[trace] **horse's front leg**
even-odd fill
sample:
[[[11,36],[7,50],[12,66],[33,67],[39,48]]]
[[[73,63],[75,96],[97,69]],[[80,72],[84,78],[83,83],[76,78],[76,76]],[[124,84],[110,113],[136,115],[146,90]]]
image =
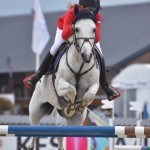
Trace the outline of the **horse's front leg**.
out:
[[[32,96],[29,106],[29,119],[30,125],[39,125],[40,123],[41,118],[46,115],[41,107],[42,101],[41,94],[39,90],[39,88],[36,88]],[[32,137],[31,140],[30,144],[27,149],[28,150],[34,150],[34,145],[36,141],[37,137]]]
[[[88,88],[88,89],[84,95],[83,99],[81,103],[76,105],[76,113],[78,114],[82,114],[86,106],[90,104],[93,100],[99,88],[99,86],[96,82],[96,84],[94,84]]]
[[[59,96],[63,96],[67,101],[68,99],[69,105],[68,107],[64,109],[64,112],[67,117],[71,117],[75,112],[75,99],[77,92],[76,94],[76,90],[74,86],[73,86],[65,80],[61,78],[60,78],[58,82],[58,85],[56,85],[56,89]]]

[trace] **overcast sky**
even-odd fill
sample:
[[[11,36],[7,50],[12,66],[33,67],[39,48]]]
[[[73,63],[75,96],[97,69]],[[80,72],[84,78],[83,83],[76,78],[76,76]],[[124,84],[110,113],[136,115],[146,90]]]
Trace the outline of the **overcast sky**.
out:
[[[6,16],[13,15],[26,14],[31,13],[32,5],[33,7],[33,0],[0,0],[0,16]],[[40,0],[43,11],[46,12],[59,11],[66,10],[67,3],[70,2],[78,2],[78,0]],[[150,0],[101,0],[101,4],[103,7],[108,6],[122,5],[127,4],[132,4],[139,3],[150,2]]]

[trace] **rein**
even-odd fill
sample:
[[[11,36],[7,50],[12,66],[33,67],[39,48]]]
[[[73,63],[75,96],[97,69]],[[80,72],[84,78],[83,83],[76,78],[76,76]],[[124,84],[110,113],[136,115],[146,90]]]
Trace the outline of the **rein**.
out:
[[[92,66],[88,69],[82,73],[81,72],[84,66],[84,62],[83,61],[78,72],[76,73],[70,66],[68,62],[68,51],[67,49],[66,56],[66,62],[68,67],[74,75],[75,77],[76,83],[75,87],[78,92],[79,88],[79,82],[82,76],[87,73],[91,70],[92,70],[93,66],[94,68],[95,63],[95,59],[94,58],[94,62]],[[75,100],[76,102],[77,96],[76,94]]]
[[[79,82],[82,76],[87,73],[91,70],[92,70],[93,66],[94,68],[95,63],[95,59],[94,58],[94,62],[92,66],[88,69],[82,73],[81,72],[84,66],[84,62],[83,61],[78,72],[76,73],[70,66],[68,60],[68,55],[69,47],[74,43],[70,44],[67,51],[66,52],[66,62],[68,67],[74,75],[75,77],[76,83],[75,87],[78,92],[79,86]],[[59,101],[62,100],[66,102],[67,102],[65,98],[63,96],[59,96],[56,90],[55,83],[56,76],[55,72],[52,76],[52,81],[55,92]],[[75,100],[76,102],[77,96],[76,94]]]
[[[75,47],[78,52],[81,52],[82,46],[83,46],[85,42],[87,42],[91,45],[92,49],[92,51],[95,57],[94,44],[95,46],[96,34],[96,30],[95,33],[95,37],[77,37],[76,34],[76,30],[74,25],[74,37],[73,35],[74,39],[74,43],[73,41],[72,45],[73,43]],[[83,61],[78,72],[76,73],[70,66],[68,62],[68,50],[66,53],[66,59],[67,65],[71,71],[71,72],[75,75],[76,85],[75,85],[77,92],[79,88],[79,81],[82,76],[83,75],[87,73],[93,68],[95,63],[95,59],[94,58],[94,62],[92,66],[84,72],[82,74],[81,71],[84,65],[84,63]],[[81,46],[79,45],[78,40],[83,40],[83,42]],[[90,39],[94,40],[93,45],[90,41]]]
[[[95,64],[95,62],[96,56],[94,47],[96,38],[96,30],[95,33],[95,37],[76,37],[76,32],[74,28],[74,39],[73,41],[75,42],[71,43],[67,42],[69,43],[69,46],[66,52],[66,63],[71,72],[74,74],[75,80],[76,82],[75,87],[78,94],[79,86],[79,82],[82,76],[89,72],[90,71],[91,71]],[[85,71],[81,73],[81,72],[83,68],[85,63],[83,61],[80,67],[78,72],[75,72],[71,67],[69,64],[68,59],[68,55],[69,47],[73,44],[74,44],[75,48],[78,52],[81,52],[81,50],[85,42],[87,42],[91,45],[92,49],[92,55],[93,53],[95,60],[94,58],[94,62],[93,64],[90,68]],[[66,102],[67,102],[65,98],[61,96],[58,95],[55,87],[55,82],[56,76],[54,73],[52,76],[53,86],[57,96],[57,98],[62,100]],[[83,40],[83,42],[81,46],[79,45],[78,40]],[[77,96],[76,94],[75,101],[76,102],[77,100]],[[92,44],[90,40],[94,40],[94,41]]]
[[[68,67],[75,76],[76,84],[76,86],[75,86],[78,91],[79,85],[79,81],[81,77],[82,76],[87,73],[94,67],[95,61],[94,62],[92,66],[88,69],[85,71],[81,73],[82,70],[84,65],[84,63],[83,61],[78,72],[76,73],[70,66],[68,62],[68,50],[66,53],[66,62]]]

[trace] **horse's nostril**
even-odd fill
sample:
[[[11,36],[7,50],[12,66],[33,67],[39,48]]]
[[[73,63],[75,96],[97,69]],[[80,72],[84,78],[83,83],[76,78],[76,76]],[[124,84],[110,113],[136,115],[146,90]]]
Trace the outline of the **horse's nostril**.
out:
[[[90,55],[90,60],[92,57],[92,52]]]
[[[84,53],[81,53],[82,58],[86,57],[84,55]]]

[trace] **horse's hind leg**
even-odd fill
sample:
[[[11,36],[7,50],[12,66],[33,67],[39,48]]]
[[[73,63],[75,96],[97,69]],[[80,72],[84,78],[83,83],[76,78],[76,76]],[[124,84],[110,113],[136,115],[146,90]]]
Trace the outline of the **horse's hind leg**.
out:
[[[83,125],[83,123],[85,120],[87,112],[87,108],[86,107],[81,115],[73,115],[72,117],[68,118],[67,119],[65,125],[68,126],[79,126]],[[59,137],[57,138],[58,142],[58,150],[64,150],[63,147],[63,137]]]
[[[63,137],[57,137],[58,145],[58,150],[64,150],[63,147]]]
[[[36,104],[33,105],[33,102],[31,101],[30,105],[29,109],[30,107],[29,111],[30,109],[29,114],[29,119],[30,125],[39,125],[41,118],[45,115],[41,113],[40,109],[40,105]],[[34,145],[37,138],[38,137],[32,137],[31,143],[30,144],[28,148],[28,150],[33,150],[34,149]]]
[[[29,117],[30,125],[39,125],[41,118],[45,115],[40,112],[40,107],[38,107],[34,106],[37,108],[34,108],[34,112],[31,112]],[[32,137],[30,145],[28,146],[28,150],[33,150],[34,149],[34,145],[36,141],[37,137]]]
[[[42,103],[42,99],[41,101],[40,97],[38,97],[35,95],[34,94],[30,102],[29,109],[29,121],[31,125],[39,125],[41,118],[47,114],[45,110],[47,110],[48,106],[49,108],[49,113],[48,111],[49,115],[53,110],[54,107],[48,103]],[[32,150],[34,149],[34,145],[37,138],[38,137],[32,137],[31,143],[30,144],[28,148],[28,150]]]
[[[74,115],[71,117],[67,119],[65,125],[68,126],[79,126],[83,125],[83,123],[85,120],[87,112],[87,108],[86,107],[81,115]],[[63,147],[63,137],[59,137],[57,138],[58,142],[58,150],[64,150]]]

